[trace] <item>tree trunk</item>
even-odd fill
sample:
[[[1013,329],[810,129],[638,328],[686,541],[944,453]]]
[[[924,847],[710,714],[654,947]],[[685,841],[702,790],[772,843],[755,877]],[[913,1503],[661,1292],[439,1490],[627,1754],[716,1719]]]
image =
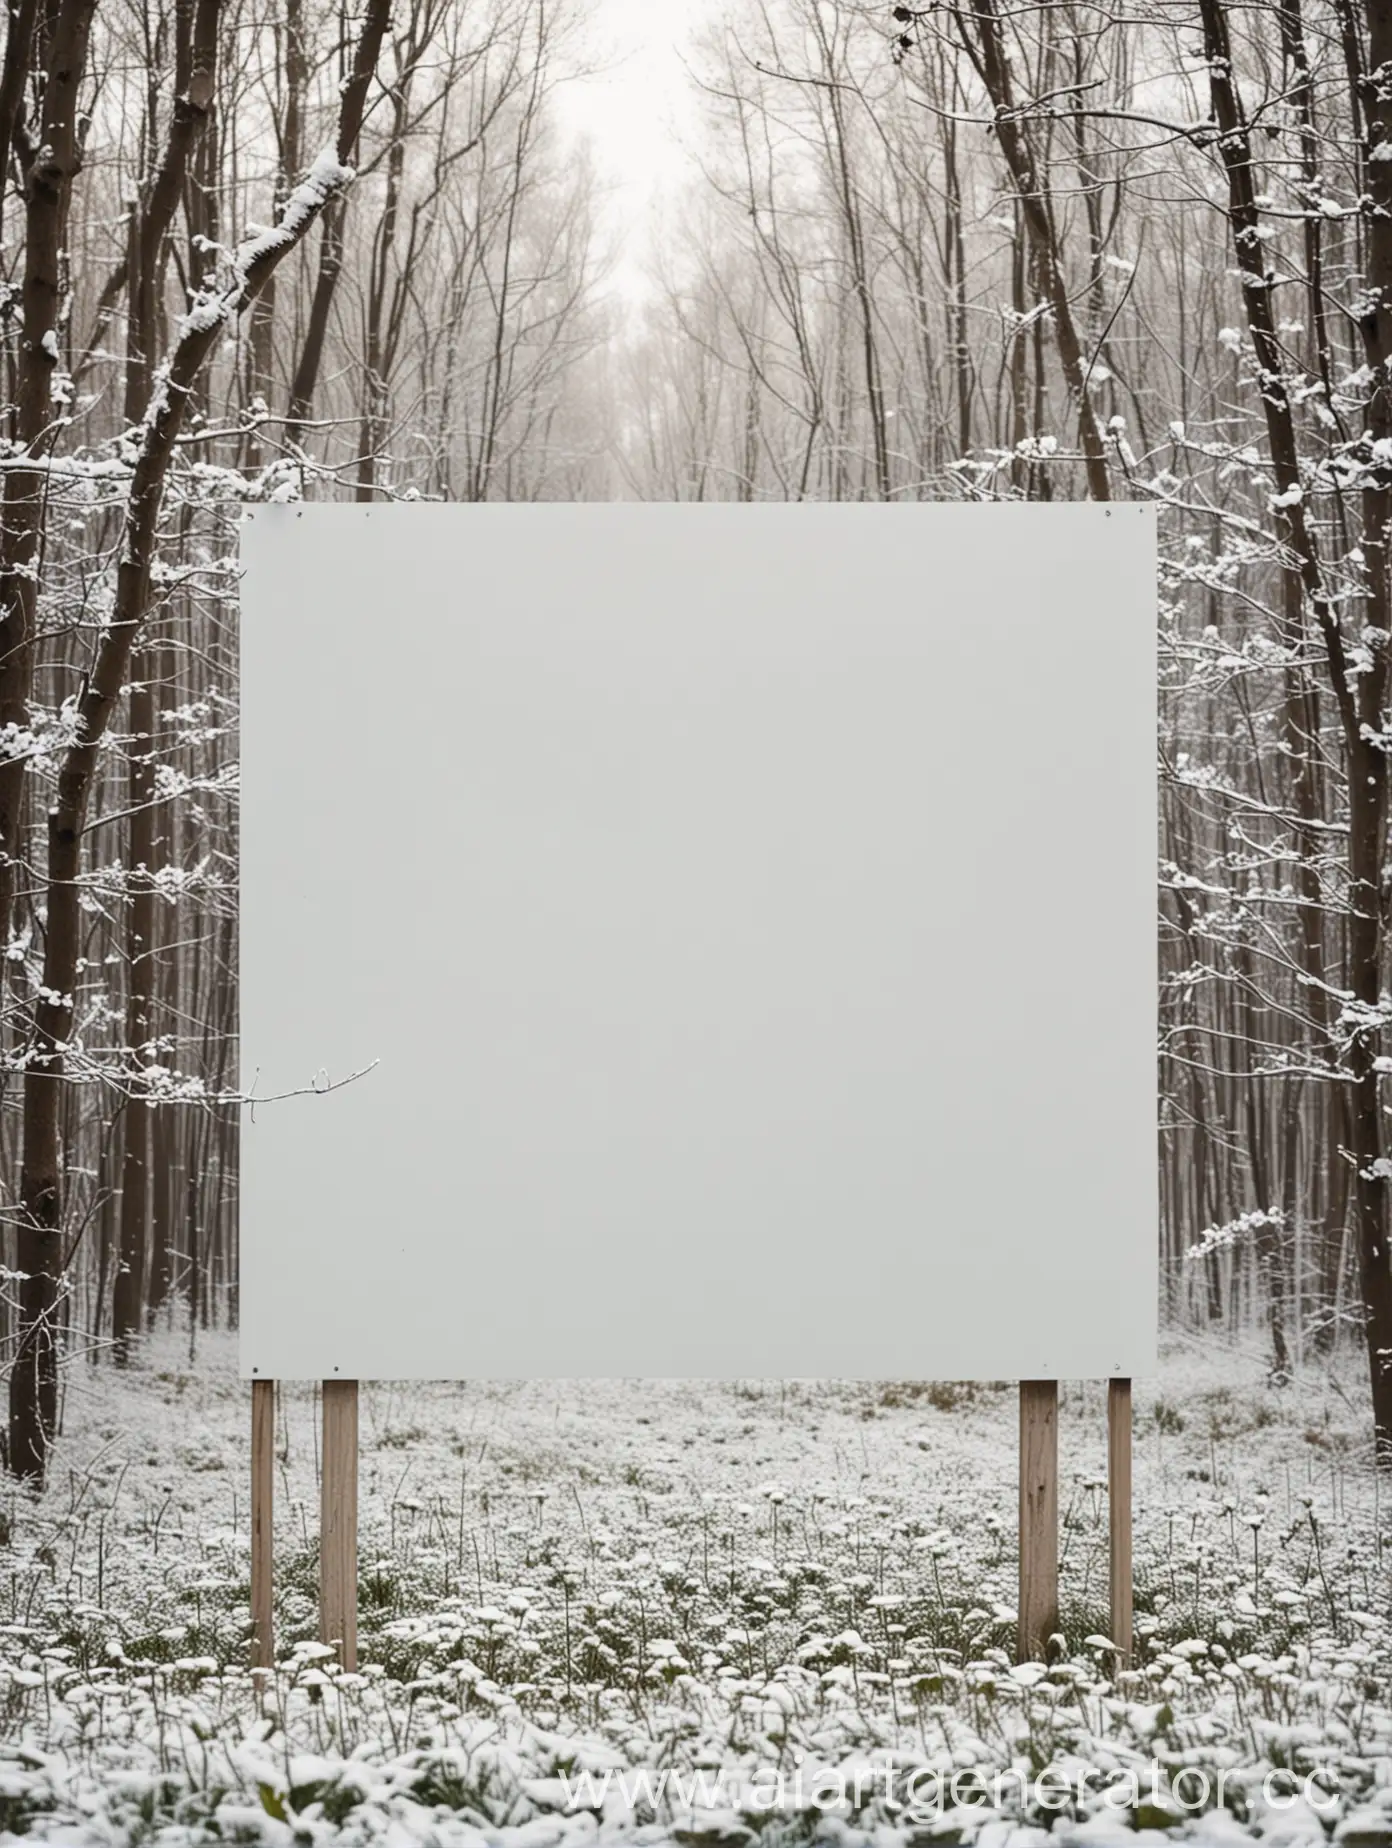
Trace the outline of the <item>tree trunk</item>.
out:
[[[55,802],[48,816],[48,915],[42,993],[36,1010],[34,1055],[25,1073],[21,1188],[22,1312],[19,1359],[11,1375],[9,1450],[11,1467],[28,1478],[43,1479],[56,1426],[59,1354],[55,1311],[61,1286],[62,1158],[60,1103],[81,937],[78,881],[83,827],[100,751],[146,616],[165,482],[191,394],[211,354],[278,265],[352,179],[343,154],[354,146],[388,15],[388,0],[370,0],[351,76],[341,93],[337,159],[321,160],[288,202],[278,228],[243,245],[229,287],[204,299],[199,314],[187,316],[167,366],[166,385],[145,421],[128,496],[112,614],[78,707],[80,729],[61,761]]]

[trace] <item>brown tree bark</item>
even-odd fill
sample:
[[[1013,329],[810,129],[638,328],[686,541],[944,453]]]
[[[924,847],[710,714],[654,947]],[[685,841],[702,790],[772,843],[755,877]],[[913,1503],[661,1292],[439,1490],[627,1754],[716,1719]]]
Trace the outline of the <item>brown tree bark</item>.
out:
[[[35,1055],[25,1075],[20,1227],[21,1269],[27,1273],[21,1296],[21,1356],[10,1377],[9,1464],[17,1475],[42,1481],[56,1429],[62,1275],[61,1096],[81,936],[78,880],[83,829],[100,751],[148,610],[159,517],[170,465],[192,392],[228,326],[257,297],[265,282],[352,178],[345,154],[354,147],[388,16],[388,0],[369,0],[351,75],[341,91],[336,160],[321,160],[291,196],[274,229],[239,249],[230,283],[200,300],[186,318],[144,423],[129,491],[112,615],[79,704],[80,731],[61,761],[55,802],[48,816],[48,925],[44,948],[43,993],[36,1011]]]
[[[1369,471],[1362,501],[1368,596],[1365,671],[1352,675],[1338,614],[1328,595],[1312,525],[1306,515],[1298,442],[1272,300],[1275,279],[1265,264],[1250,127],[1239,95],[1226,9],[1220,0],[1199,0],[1218,149],[1227,180],[1227,209],[1261,394],[1287,571],[1296,577],[1318,625],[1343,739],[1348,787],[1349,916],[1345,976],[1357,1013],[1350,1035],[1350,1199],[1355,1229],[1378,1460],[1392,1464],[1392,1270],[1388,1250],[1388,1186],[1378,1070],[1384,937],[1383,859],[1388,817],[1388,781],[1384,715],[1388,689],[1388,520],[1392,515],[1392,487],[1385,467]],[[1383,172],[1392,161],[1367,161],[1369,265],[1361,334],[1376,383],[1365,420],[1374,440],[1392,434],[1392,409],[1384,361],[1392,351],[1392,175]],[[1370,67],[1376,69],[1392,56],[1392,2],[1377,0],[1368,6]],[[1364,85],[1369,148],[1392,142],[1392,101]]]
[[[158,855],[155,760],[157,698],[154,651],[145,649],[135,659],[135,679],[130,689],[129,818],[127,840],[128,917],[126,1039],[128,1052],[130,1099],[123,1116],[119,1247],[113,1293],[112,1335],[116,1360],[124,1364],[143,1325],[148,1243],[152,1114],[141,1095],[140,1071],[151,1035],[154,986],[155,883]],[[164,343],[163,303],[166,241],[185,185],[194,148],[205,130],[213,107],[215,65],[222,0],[198,0],[192,19],[179,33],[175,77],[177,91],[165,153],[144,201],[133,208],[128,263],[129,305],[124,411],[127,427],[136,428],[148,408],[152,358]]]
[[[329,325],[329,316],[343,261],[345,200],[340,192],[329,199],[323,213],[319,263],[306,333],[291,386],[288,419],[293,431],[298,431],[310,417]],[[341,110],[336,150],[339,163],[346,168],[355,158],[366,97],[367,79],[362,72],[362,56],[369,32],[365,25],[352,75],[344,86],[345,109]],[[346,106],[348,97],[358,93],[357,110],[350,121]],[[385,28],[378,30],[371,68],[375,70],[377,54]]]
[[[8,140],[26,159],[24,257],[15,439],[34,466],[7,471],[0,531],[0,954],[8,943],[22,846],[26,773],[25,737],[33,678],[38,557],[43,516],[44,476],[41,464],[57,433],[50,386],[59,363],[58,334],[72,187],[82,161],[79,109],[95,0],[63,0],[52,25],[38,132],[32,135],[23,123],[21,106],[36,22],[22,5],[12,17],[0,87],[0,105],[10,111]]]
[[[996,136],[1019,203],[1051,311],[1061,366],[1075,408],[1090,498],[1100,501],[1111,499],[1106,448],[1089,393],[1088,367],[1074,315],[1058,235],[1050,213],[1047,183],[1016,98],[996,0],[971,0],[971,24],[961,8],[953,10],[962,42],[987,91],[994,109]]]
[[[279,119],[279,171],[274,204],[277,211],[300,176],[303,160],[303,103],[308,74],[303,0],[285,0],[282,70],[284,85],[283,107]],[[273,275],[249,312],[248,345],[248,400],[260,399],[269,409],[275,401],[275,372],[274,361],[277,279]],[[247,438],[246,459],[248,468],[260,468],[264,458],[259,436],[253,427]]]
[[[1388,1244],[1389,1183],[1378,1067],[1388,895],[1385,867],[1389,815],[1388,704],[1392,601],[1389,523],[1392,519],[1392,469],[1384,461],[1368,468],[1361,500],[1368,597],[1363,635],[1369,663],[1355,681],[1356,726],[1348,744],[1350,905],[1348,985],[1366,1012],[1367,1029],[1356,1033],[1351,1051],[1354,1178],[1352,1194],[1366,1322],[1366,1338],[1379,1460],[1392,1466],[1392,1265]],[[1365,358],[1373,383],[1364,421],[1375,457],[1392,439],[1392,195],[1392,128],[1392,98],[1384,75],[1392,65],[1392,4],[1387,0],[1368,0],[1368,68],[1379,80],[1364,83],[1364,212],[1367,265],[1361,328]]]

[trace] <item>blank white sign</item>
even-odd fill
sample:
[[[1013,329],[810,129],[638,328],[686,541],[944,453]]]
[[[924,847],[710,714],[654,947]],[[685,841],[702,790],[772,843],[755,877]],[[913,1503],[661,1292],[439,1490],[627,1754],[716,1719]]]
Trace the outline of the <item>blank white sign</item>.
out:
[[[1134,505],[613,505],[271,507],[249,514],[243,540],[241,997],[242,1075],[241,1350],[244,1375],[293,1378],[645,1375],[1003,1378],[1148,1374],[1156,1352],[1154,513]]]

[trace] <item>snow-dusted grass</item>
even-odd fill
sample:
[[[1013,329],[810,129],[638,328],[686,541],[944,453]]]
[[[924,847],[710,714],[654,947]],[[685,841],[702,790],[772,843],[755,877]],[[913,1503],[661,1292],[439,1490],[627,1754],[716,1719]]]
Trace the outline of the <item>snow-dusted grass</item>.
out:
[[[1014,1389],[798,1382],[535,1382],[362,1388],[361,1674],[339,1677],[315,1644],[316,1424],[311,1388],[282,1388],[277,1470],[278,1670],[260,1699],[247,1672],[247,1393],[228,1342],[202,1342],[194,1369],[167,1336],[125,1375],[105,1365],[70,1375],[59,1464],[42,1499],[8,1491],[0,1513],[0,1825],[65,1840],[345,1837],[543,1845],[596,1834],[658,1840],[950,1839],[1131,1839],[1137,1823],[1217,1840],[1259,1831],[1269,1840],[1392,1840],[1392,1744],[1386,1544],[1392,1512],[1369,1464],[1364,1393],[1352,1358],[1276,1392],[1253,1357],[1188,1344],[1169,1350],[1160,1382],[1137,1390],[1136,1477],[1139,1663],[1118,1677],[1108,1645],[1104,1388],[1065,1388],[1061,1420],[1064,1635],[1049,1671],[1009,1668],[1014,1603],[1015,1405]],[[1053,1766],[1097,1786],[1059,1810],[1005,1787],[1000,1807],[924,1806],[925,1773]],[[563,1780],[608,1766],[707,1772],[704,1788],[576,1790]],[[1182,1783],[1194,1816],[1166,1792],[1184,1765],[1224,1772],[1223,1806]],[[1276,1765],[1321,1778],[1289,1806]]]

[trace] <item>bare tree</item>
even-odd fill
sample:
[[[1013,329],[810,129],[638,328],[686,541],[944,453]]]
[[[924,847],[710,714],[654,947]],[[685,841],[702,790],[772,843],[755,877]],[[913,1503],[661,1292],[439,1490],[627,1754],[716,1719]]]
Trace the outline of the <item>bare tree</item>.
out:
[[[35,1011],[35,1045],[25,1073],[20,1215],[21,1323],[10,1385],[9,1456],[12,1471],[41,1479],[57,1422],[58,1336],[56,1313],[64,1268],[60,1099],[81,942],[79,884],[82,837],[100,746],[120,693],[132,651],[147,618],[160,512],[168,473],[191,394],[224,330],[258,294],[268,278],[353,177],[350,164],[389,12],[384,0],[370,0],[349,80],[342,93],[336,141],[289,197],[276,226],[238,247],[227,279],[201,294],[184,320],[142,423],[126,506],[113,612],[77,704],[75,737],[62,756],[55,803],[48,816],[48,915],[41,996]]]

